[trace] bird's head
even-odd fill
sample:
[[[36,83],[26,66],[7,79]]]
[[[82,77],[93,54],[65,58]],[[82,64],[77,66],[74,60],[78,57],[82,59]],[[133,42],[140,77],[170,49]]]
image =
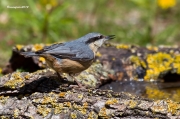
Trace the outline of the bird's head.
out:
[[[105,41],[112,39],[116,36],[114,35],[110,35],[106,36],[99,33],[90,33],[86,35],[81,38],[84,43],[85,41],[85,44],[89,45],[91,49],[95,52],[96,52],[98,48],[102,46]]]

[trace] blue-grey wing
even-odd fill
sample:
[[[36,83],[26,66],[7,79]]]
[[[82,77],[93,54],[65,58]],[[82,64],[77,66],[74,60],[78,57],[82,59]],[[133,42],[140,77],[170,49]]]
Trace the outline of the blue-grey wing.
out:
[[[35,52],[35,53],[40,54],[44,52],[52,50],[65,45],[64,43],[56,43],[58,44],[53,44],[49,46],[46,46],[42,49]]]
[[[45,51],[45,52],[42,53],[45,54],[50,54],[58,58],[65,59],[71,59],[77,61],[89,61],[94,59],[94,54],[89,47],[89,46],[86,45],[81,43],[77,43],[79,44],[68,44],[62,45],[53,49]]]

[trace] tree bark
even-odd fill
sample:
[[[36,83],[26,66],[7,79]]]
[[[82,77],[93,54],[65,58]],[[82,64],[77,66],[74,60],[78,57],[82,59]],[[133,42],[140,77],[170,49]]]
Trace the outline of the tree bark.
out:
[[[100,60],[100,63],[96,63],[92,65],[89,69],[83,72],[77,76],[78,81],[84,85],[84,88],[74,87],[77,85],[72,81],[71,81],[65,73],[61,78],[57,76],[55,72],[51,69],[47,69],[35,71],[35,69],[30,71],[34,73],[24,72],[17,72],[10,73],[4,76],[0,77],[0,118],[22,118],[47,119],[72,118],[83,119],[110,118],[121,119],[138,118],[148,119],[153,118],[172,119],[176,119],[180,118],[180,103],[169,100],[156,100],[156,101],[140,97],[127,93],[120,92],[115,92],[108,90],[104,90],[96,89],[105,82],[107,83],[108,79],[115,80],[123,80],[138,76],[137,78],[144,78],[147,69],[143,69],[143,63],[138,66],[134,60],[129,60],[131,55],[139,56],[142,60],[146,59],[145,54],[154,54],[162,51],[149,50],[145,48],[140,48],[132,45],[129,49],[124,46],[121,46],[121,50],[113,46],[114,47],[101,48],[97,59]],[[41,69],[43,65],[43,62],[40,62],[38,58],[33,58],[28,61],[22,57],[18,52],[21,50],[27,49],[27,46],[19,50],[15,49],[12,51],[16,53],[16,57],[21,57],[18,61],[15,57],[11,59],[9,63],[11,66],[9,71],[13,71],[17,70],[22,62],[30,66],[30,62],[32,62]],[[164,52],[168,51],[169,53],[170,49],[164,49]],[[14,65],[19,65],[14,69]],[[29,48],[29,52],[33,49]],[[137,67],[141,66],[141,68]]]

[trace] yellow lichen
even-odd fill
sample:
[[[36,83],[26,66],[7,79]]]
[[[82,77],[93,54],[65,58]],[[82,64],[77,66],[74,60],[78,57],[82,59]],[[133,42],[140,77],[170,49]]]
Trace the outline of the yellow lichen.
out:
[[[161,90],[156,89],[158,88],[153,88],[147,87],[146,90],[146,94],[148,98],[153,99],[165,99],[170,97],[170,94],[165,92]]]
[[[3,85],[6,87],[14,89],[17,87],[19,87],[17,88],[21,87],[25,85],[24,80],[25,82],[24,76],[23,78],[20,74],[20,72],[14,72],[16,73],[12,73],[10,80],[9,80]]]
[[[147,67],[145,62],[144,61],[139,58],[141,57],[135,56],[131,56],[130,59],[130,61],[136,65],[137,66],[143,66],[141,67],[146,68]]]
[[[108,118],[108,116],[106,110],[108,110],[104,107],[102,108],[101,108],[98,115],[103,118]]]
[[[116,45],[116,48],[119,49],[129,49],[131,47],[128,45],[123,44],[120,44]]]
[[[56,104],[56,105],[54,109],[54,113],[57,114],[61,113],[63,109],[63,103],[60,103]]]
[[[78,98],[82,99],[83,98],[83,94],[78,94]]]
[[[73,106],[73,108],[78,110],[83,114],[85,115],[87,113],[87,109],[84,108],[84,106],[78,105],[74,103]]]
[[[115,61],[117,59],[113,57],[112,60]]]
[[[24,47],[23,45],[18,45],[20,44],[16,45],[16,47],[18,50],[22,50],[20,49]]]
[[[5,104],[7,100],[9,97],[10,96],[2,96],[4,95],[0,96],[0,103]]]
[[[97,52],[96,55],[97,57],[101,57],[103,55],[99,52]]]
[[[173,67],[177,70],[176,73],[179,74],[180,74],[180,55],[178,54],[176,55],[175,56],[173,64]]]
[[[178,110],[180,110],[180,103],[174,102],[171,100],[165,100],[167,101],[168,111],[169,112],[174,115],[177,115]]]
[[[76,119],[77,117],[78,116],[74,113],[71,113],[71,117],[72,119]]]
[[[0,68],[0,75],[2,72],[2,68]]]
[[[16,118],[18,118],[19,114],[20,113],[18,109],[15,109],[14,112],[13,116]]]
[[[129,103],[129,107],[131,108],[135,108],[138,104],[138,102],[134,100],[130,100]]]
[[[27,80],[29,79],[31,75],[29,74],[28,74],[23,77]]]
[[[148,68],[146,72],[146,76],[144,78],[145,80],[156,79],[158,78],[161,73],[166,72],[172,69],[171,63],[172,64],[174,60],[172,56],[170,54],[159,52],[160,53],[152,54],[148,54],[147,57],[146,61],[147,61]]]
[[[32,50],[35,51],[41,50],[44,46],[43,44],[34,44]]]
[[[113,105],[118,103],[119,101],[117,99],[113,98],[114,99],[110,99],[105,102],[106,105]]]
[[[7,116],[0,116],[0,119],[9,119],[9,117]]]
[[[161,100],[156,100],[158,101],[155,101],[152,107],[150,107],[152,111],[156,113],[159,112],[163,113],[167,113],[167,106],[165,101]]]
[[[43,116],[44,117],[48,115],[51,111],[52,110],[45,105],[38,105],[37,108],[37,112]]]
[[[39,57],[39,61],[43,63],[45,63],[45,58],[41,57]]]
[[[57,102],[57,101],[54,97],[46,96],[45,96],[42,101],[41,103],[44,104],[52,104]]]
[[[65,102],[62,104],[66,107],[72,108],[70,107],[72,107],[71,102]]]
[[[98,119],[98,115],[93,111],[91,111],[88,115],[88,119]]]
[[[86,102],[83,103],[83,108],[88,108],[88,103]]]
[[[149,50],[158,51],[158,47],[154,46],[147,46],[148,51]]]

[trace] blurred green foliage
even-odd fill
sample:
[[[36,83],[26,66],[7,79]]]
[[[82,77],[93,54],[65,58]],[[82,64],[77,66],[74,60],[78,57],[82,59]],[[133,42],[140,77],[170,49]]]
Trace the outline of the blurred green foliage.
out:
[[[18,0],[14,1],[10,0],[1,0],[0,5],[0,66],[4,65],[4,62],[8,60],[10,56],[11,47],[17,44],[46,43],[63,42],[67,40],[75,39],[90,32],[99,32],[103,34],[115,34],[116,38],[114,42],[128,43],[133,44],[144,45],[151,44],[155,45],[164,44],[178,44],[180,35],[179,36],[180,24],[179,25],[180,18],[180,14],[179,1],[171,0],[164,0],[164,2],[161,0],[93,0],[89,1],[85,0],[26,0]],[[15,9],[6,7],[8,6],[10,7],[15,6],[28,6],[28,8],[23,8]],[[173,4],[172,1],[176,1]]]

